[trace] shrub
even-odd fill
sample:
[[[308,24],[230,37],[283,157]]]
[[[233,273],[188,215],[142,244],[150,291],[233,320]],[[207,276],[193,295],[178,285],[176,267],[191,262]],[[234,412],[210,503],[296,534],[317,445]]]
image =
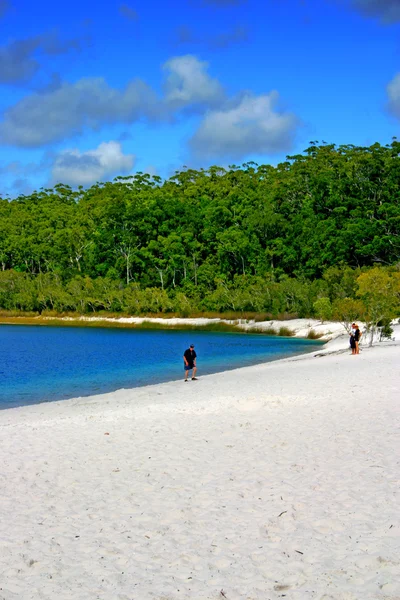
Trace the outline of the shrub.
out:
[[[281,326],[279,330],[278,335],[284,337],[292,337],[294,336],[294,332],[290,329],[288,327],[282,326]]]
[[[323,333],[318,333],[314,331],[316,330],[310,329],[307,335],[307,339],[316,340],[322,337],[323,335]]]

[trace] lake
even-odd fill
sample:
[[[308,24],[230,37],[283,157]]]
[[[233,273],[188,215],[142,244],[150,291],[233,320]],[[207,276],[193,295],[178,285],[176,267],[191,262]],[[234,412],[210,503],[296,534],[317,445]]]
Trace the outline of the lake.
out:
[[[309,340],[242,333],[222,333],[199,331],[112,329],[97,328],[0,325],[0,408],[7,408],[43,402],[97,394],[174,380],[183,380],[183,352],[191,343],[195,344],[199,376],[255,364],[303,353],[311,352],[321,347],[321,343]]]

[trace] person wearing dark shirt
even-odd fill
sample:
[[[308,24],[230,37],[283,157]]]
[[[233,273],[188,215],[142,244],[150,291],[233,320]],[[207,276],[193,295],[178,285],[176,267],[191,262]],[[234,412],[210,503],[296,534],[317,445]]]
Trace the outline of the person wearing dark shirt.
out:
[[[355,354],[359,354],[359,342],[361,338],[362,334],[358,326],[359,325],[355,325],[355,331],[354,335],[355,343]]]
[[[183,357],[184,361],[185,377],[184,381],[187,382],[189,373],[192,369],[192,380],[197,380],[196,375],[197,370],[196,363],[196,359],[197,355],[194,349],[193,343],[184,353]]]
[[[356,326],[354,322],[351,327],[350,334],[350,342],[351,354],[354,355],[356,354],[356,348],[355,333],[356,329],[355,328]]]

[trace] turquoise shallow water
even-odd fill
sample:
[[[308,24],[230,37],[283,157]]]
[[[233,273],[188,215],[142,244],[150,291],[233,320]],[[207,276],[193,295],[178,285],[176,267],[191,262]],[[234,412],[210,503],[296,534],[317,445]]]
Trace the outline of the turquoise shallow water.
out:
[[[0,325],[0,409],[42,402],[96,394],[179,379],[183,379],[183,351],[194,342],[198,356],[198,376],[264,362],[319,349],[321,344],[313,341],[251,334],[152,330],[26,326]]]

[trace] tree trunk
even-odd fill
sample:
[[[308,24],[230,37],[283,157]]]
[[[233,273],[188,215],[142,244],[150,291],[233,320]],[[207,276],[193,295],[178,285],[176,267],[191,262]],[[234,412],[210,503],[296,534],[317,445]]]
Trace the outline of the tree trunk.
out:
[[[194,275],[194,281],[196,287],[197,285],[197,268],[198,266],[196,262],[196,258],[195,255],[192,255],[193,259]]]
[[[163,276],[163,272],[160,268],[156,267],[156,269],[158,273],[160,278],[161,286],[162,290],[164,290],[164,283]]]
[[[372,325],[370,330],[370,334],[369,347],[371,347],[373,343],[374,336],[375,330],[375,325]]]

